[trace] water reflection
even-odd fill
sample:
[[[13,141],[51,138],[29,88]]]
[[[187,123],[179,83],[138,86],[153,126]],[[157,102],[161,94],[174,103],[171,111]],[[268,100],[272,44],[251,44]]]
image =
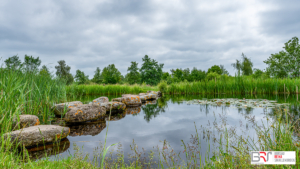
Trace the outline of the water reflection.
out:
[[[106,128],[106,121],[104,120],[98,120],[100,121],[91,122],[78,125],[67,126],[70,127],[70,132],[69,136],[76,137],[76,136],[89,135],[94,136],[99,134],[100,132]]]
[[[128,114],[136,115],[141,112],[141,107],[128,107],[125,109],[125,113]]]
[[[35,160],[40,159],[47,156],[56,155],[60,154],[66,151],[70,146],[70,142],[68,138],[65,138],[59,142],[51,144],[48,144],[44,146],[33,147],[29,149],[27,149],[29,157],[31,160]]]

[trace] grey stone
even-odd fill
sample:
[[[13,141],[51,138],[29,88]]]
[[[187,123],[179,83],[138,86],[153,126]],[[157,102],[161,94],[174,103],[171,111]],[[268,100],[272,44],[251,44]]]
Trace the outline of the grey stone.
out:
[[[54,142],[58,140],[62,139],[68,136],[70,132],[70,131],[69,127],[63,127],[55,125],[36,125],[38,126],[33,126],[14,131],[7,133],[4,134],[4,139],[8,138],[9,134],[12,143],[21,147],[24,145],[25,147],[30,146],[40,145],[45,143]]]
[[[136,95],[124,95],[126,96],[122,97],[122,103],[126,104],[125,105],[130,107],[131,106],[140,106],[142,104],[141,101],[140,97]]]
[[[66,122],[72,123],[83,122],[89,121],[96,120],[102,117],[106,114],[106,110],[105,108],[100,106],[101,105],[90,104],[87,104],[79,106],[69,109],[68,111],[65,115],[65,118]]]
[[[126,106],[124,103],[120,102],[109,102],[105,103],[101,103],[100,106],[105,107],[106,111],[107,112],[111,111],[109,110],[112,109],[112,112],[121,111],[125,110]]]
[[[37,116],[33,115],[19,115],[19,120],[18,122],[18,118],[14,118],[13,121],[13,127],[14,131],[16,129],[24,128],[32,126],[35,126],[40,124],[39,118]]]
[[[72,101],[74,102],[70,102],[55,104],[52,108],[52,109],[56,115],[61,116],[64,114],[64,109],[66,113],[70,108],[76,107],[82,105],[83,105],[83,103],[79,101]]]
[[[121,98],[116,98],[112,99],[112,102],[122,102],[122,98],[120,97]]]
[[[97,104],[100,105],[98,104],[109,102],[109,101],[108,97],[103,96],[101,97],[100,97],[96,99],[93,100],[93,104]]]

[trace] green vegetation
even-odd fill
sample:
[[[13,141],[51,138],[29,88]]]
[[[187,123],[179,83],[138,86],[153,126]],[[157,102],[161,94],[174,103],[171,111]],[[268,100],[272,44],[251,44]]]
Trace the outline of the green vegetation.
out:
[[[127,71],[129,71],[129,72],[126,76],[127,80],[129,84],[133,84],[140,83],[140,73],[137,71],[139,71],[138,67],[138,63],[136,62],[131,62],[131,66],[129,67],[128,67]]]
[[[113,64],[109,65],[103,69],[102,75],[103,79],[103,83],[114,84],[115,84],[121,81],[121,74],[115,66],[116,65]]]
[[[74,81],[73,75],[70,72],[70,68],[71,70],[70,66],[66,65],[65,61],[64,60],[60,60],[59,62],[58,60],[58,64],[60,65],[56,66],[55,65],[56,72],[56,76],[60,78],[62,80],[66,81],[67,84],[72,84]]]
[[[141,82],[145,82],[146,84],[155,85],[159,83],[163,75],[162,69],[163,69],[164,64],[158,64],[158,62],[153,59],[152,60],[147,56],[149,55],[145,55],[143,59],[142,58],[143,62],[141,69],[140,67]]]

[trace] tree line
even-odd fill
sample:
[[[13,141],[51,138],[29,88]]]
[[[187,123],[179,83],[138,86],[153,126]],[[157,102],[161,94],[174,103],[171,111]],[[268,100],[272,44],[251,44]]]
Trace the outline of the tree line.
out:
[[[214,65],[207,70],[207,71],[199,69],[195,67],[191,70],[188,68],[184,69],[180,68],[172,69],[168,72],[163,72],[163,68],[164,64],[160,63],[146,55],[142,59],[143,62],[140,68],[138,68],[138,63],[133,60],[127,70],[127,75],[123,76],[114,64],[110,64],[102,70],[98,67],[96,68],[95,73],[92,79],[82,71],[77,69],[74,77],[70,72],[71,68],[64,60],[60,60],[55,68],[57,77],[63,80],[68,84],[76,83],[79,84],[88,84],[92,83],[101,84],[121,84],[125,83],[132,84],[140,84],[144,83],[150,85],[156,85],[163,80],[170,84],[184,81],[189,82],[225,78],[230,76],[228,72],[224,67],[224,65]],[[262,70],[253,68],[253,63],[249,57],[242,53],[241,60],[236,59],[235,63],[231,64],[236,71],[236,76],[251,76],[254,78],[298,78],[300,75],[300,47],[298,37],[294,37],[284,44],[283,50],[278,53],[272,54],[268,59],[263,62],[267,64],[266,70]],[[35,58],[31,56],[25,55],[23,64],[17,55],[15,55],[5,60],[6,69],[10,70],[21,71],[32,73],[38,73],[45,76],[53,76],[50,72],[48,67],[44,65],[39,69],[41,62],[40,57]]]

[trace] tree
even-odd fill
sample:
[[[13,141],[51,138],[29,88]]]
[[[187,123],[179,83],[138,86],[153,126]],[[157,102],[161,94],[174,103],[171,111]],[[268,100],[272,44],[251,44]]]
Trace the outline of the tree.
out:
[[[211,80],[215,79],[216,77],[218,79],[222,76],[216,72],[209,72],[211,73],[207,73],[206,79]]]
[[[224,67],[224,65],[220,65],[219,67],[221,68],[221,73],[222,71],[221,75],[226,75],[224,74],[229,75],[229,73]]]
[[[35,58],[31,56],[25,55],[24,60],[23,67],[24,65],[24,70],[27,72],[36,72],[38,71],[38,67],[39,67],[41,63],[41,59],[40,61],[39,57]]]
[[[184,79],[183,75],[183,71],[184,70],[180,69],[177,68],[176,70],[172,69],[170,70],[172,74],[172,76],[173,78],[178,80],[179,81],[183,81]]]
[[[70,66],[66,65],[65,61],[63,60],[62,60],[58,61],[58,63],[59,65],[54,67],[57,69],[56,74],[58,77],[65,80],[67,84],[71,84],[74,80],[74,79],[71,73],[70,72],[70,68],[71,70]]]
[[[40,70],[39,74],[43,76],[51,76],[51,74],[47,66],[45,65],[44,64]]]
[[[267,72],[269,72],[271,76],[282,78],[290,76],[295,77],[299,77],[300,75],[300,49],[299,40],[297,37],[293,37],[292,39],[287,42],[286,42],[284,47],[285,51],[280,51],[279,53],[271,54],[271,55],[268,59],[263,62],[268,65],[267,69]]]
[[[112,65],[109,65],[103,69],[102,74],[104,84],[105,83],[111,84],[115,84],[119,82],[120,82],[121,78],[121,74],[117,68],[116,68],[114,64],[110,64]]]
[[[250,61],[252,60],[242,53],[242,61],[238,60],[236,60],[236,63],[232,63],[232,65],[238,72],[238,74],[239,76],[242,70],[242,75],[250,75],[254,72],[252,71],[253,63]]]
[[[83,84],[87,83],[89,79],[88,80],[88,75],[85,75],[84,72],[83,72],[79,70],[77,70],[76,73],[75,78],[77,83],[78,81],[78,84]]]
[[[222,69],[219,67],[221,66],[215,65],[213,66],[212,67],[208,69],[207,74],[214,72],[215,72],[220,75],[222,74]]]
[[[252,76],[254,77],[252,78],[258,78],[262,77],[262,76],[264,73],[262,70],[254,68],[254,70],[253,68],[254,72]]]
[[[162,80],[165,80],[165,82],[170,75],[168,72],[163,72]]]
[[[206,77],[206,72],[199,69],[199,70],[195,67],[194,67],[191,72],[190,76],[191,76],[192,81],[200,81],[205,79]]]
[[[128,67],[127,71],[128,71],[130,72],[126,75],[128,76],[126,77],[129,84],[132,84],[140,82],[140,73],[137,71],[139,71],[138,67],[138,63],[136,62],[131,62],[131,66],[129,67]]]
[[[188,81],[192,81],[190,76],[190,72],[189,68],[187,68],[182,71],[183,73],[183,79]]]
[[[20,68],[22,65],[20,60],[18,56],[17,55],[13,55],[15,56],[10,57],[4,61],[6,65],[7,70],[8,69],[12,69],[15,70]]]
[[[145,55],[143,59],[142,58],[143,62],[142,66],[140,69],[141,78],[141,82],[145,82],[146,84],[155,85],[159,83],[161,79],[163,74],[162,69],[164,65],[165,64],[158,64],[158,62],[153,59],[152,60],[147,56],[149,55]]]
[[[93,82],[98,84],[102,83],[103,79],[103,78],[101,74],[101,69],[98,67],[97,66],[93,79],[92,80]]]

